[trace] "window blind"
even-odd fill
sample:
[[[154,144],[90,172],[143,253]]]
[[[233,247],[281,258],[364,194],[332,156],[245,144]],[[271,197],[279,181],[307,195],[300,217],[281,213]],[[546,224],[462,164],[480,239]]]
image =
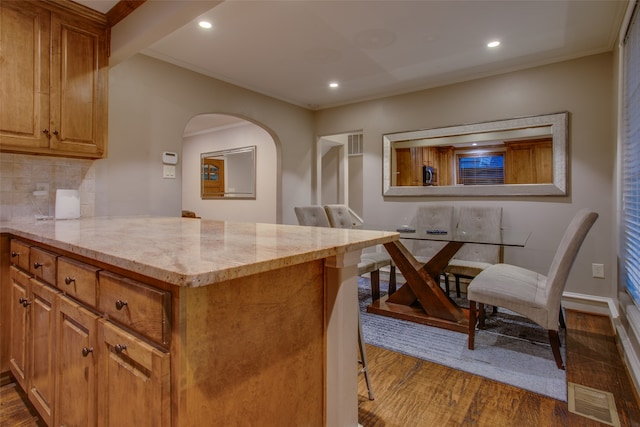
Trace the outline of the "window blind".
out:
[[[504,155],[484,155],[486,156],[463,157],[459,157],[458,162],[458,170],[459,184],[468,185],[481,185],[504,184]]]
[[[623,83],[623,136],[622,149],[623,153],[622,170],[622,210],[623,244],[622,251],[624,283],[627,290],[638,306],[640,302],[640,20],[637,3],[624,42]]]

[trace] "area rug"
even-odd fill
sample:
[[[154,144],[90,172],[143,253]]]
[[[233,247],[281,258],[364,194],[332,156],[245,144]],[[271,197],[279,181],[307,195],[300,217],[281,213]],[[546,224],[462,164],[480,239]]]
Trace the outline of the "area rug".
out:
[[[447,330],[366,312],[366,306],[371,303],[370,283],[368,278],[358,277],[358,292],[364,341],[369,344],[460,370],[524,389],[562,401],[567,401],[566,371],[557,369],[550,347],[546,330],[517,314],[500,308],[496,315],[491,315],[486,318],[486,329],[476,331],[475,350],[467,350],[467,334]],[[561,330],[560,335],[562,345],[561,352],[565,361],[565,333]],[[382,296],[386,294],[388,283],[381,281]],[[462,307],[467,302],[463,299],[458,302]]]

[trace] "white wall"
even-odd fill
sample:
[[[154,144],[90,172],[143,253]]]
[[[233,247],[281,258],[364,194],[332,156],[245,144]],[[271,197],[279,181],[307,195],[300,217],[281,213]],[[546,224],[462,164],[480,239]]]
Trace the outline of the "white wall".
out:
[[[221,130],[184,138],[182,149],[182,208],[193,211],[202,218],[212,219],[257,222],[275,223],[277,210],[276,199],[277,177],[276,171],[277,157],[276,148],[273,139],[264,129],[246,121],[244,125],[225,128]],[[256,145],[256,200],[214,199],[202,199],[200,183],[200,153],[245,147]]]
[[[567,291],[615,299],[616,267],[616,250],[612,236],[616,232],[614,222],[615,124],[613,120],[613,58],[610,53],[593,56],[414,93],[324,110],[316,112],[316,129],[319,135],[330,135],[363,128],[364,138],[363,168],[365,176],[363,187],[364,206],[363,213],[365,222],[402,224],[413,219],[418,205],[422,203],[449,203],[455,205],[498,205],[504,208],[504,227],[531,230],[531,236],[525,248],[505,249],[505,261],[546,273],[565,227],[576,211],[584,207],[594,208],[600,216],[581,249],[568,283]],[[454,125],[557,112],[569,111],[569,194],[565,197],[484,197],[480,198],[426,197],[382,197],[382,135],[386,133]],[[606,280],[591,278],[591,263],[604,263]]]
[[[121,215],[159,215],[180,216],[182,207],[182,163],[177,166],[177,179],[162,179],[162,151],[182,152],[183,129],[191,118],[202,113],[228,113],[261,124],[274,139],[277,153],[276,173],[277,177],[276,222],[296,223],[293,207],[298,204],[308,204],[310,199],[311,177],[310,171],[313,153],[310,149],[315,139],[313,131],[313,114],[308,110],[267,97],[143,55],[138,55],[111,68],[109,78],[109,158],[96,162],[96,200],[95,210],[97,216]]]
[[[341,175],[342,175],[341,169],[343,145],[335,145],[326,151],[321,160],[322,174],[322,179],[320,204],[322,205],[342,203],[341,198],[342,192],[340,188],[340,184],[342,181]]]

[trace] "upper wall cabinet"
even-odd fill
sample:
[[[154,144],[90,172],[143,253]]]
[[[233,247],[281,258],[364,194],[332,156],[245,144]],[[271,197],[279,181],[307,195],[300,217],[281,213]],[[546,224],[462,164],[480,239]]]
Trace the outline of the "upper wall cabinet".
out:
[[[0,6],[0,150],[4,151],[72,157],[101,158],[106,156],[107,142],[107,102],[109,30],[104,16],[82,8],[70,2],[1,1]]]

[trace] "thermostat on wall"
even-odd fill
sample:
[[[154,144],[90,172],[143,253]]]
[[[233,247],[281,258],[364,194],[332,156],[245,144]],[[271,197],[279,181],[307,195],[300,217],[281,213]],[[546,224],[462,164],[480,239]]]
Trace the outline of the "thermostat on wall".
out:
[[[173,164],[173,165],[177,164],[178,158],[178,157],[177,153],[173,152],[163,152],[162,159],[164,164]]]

